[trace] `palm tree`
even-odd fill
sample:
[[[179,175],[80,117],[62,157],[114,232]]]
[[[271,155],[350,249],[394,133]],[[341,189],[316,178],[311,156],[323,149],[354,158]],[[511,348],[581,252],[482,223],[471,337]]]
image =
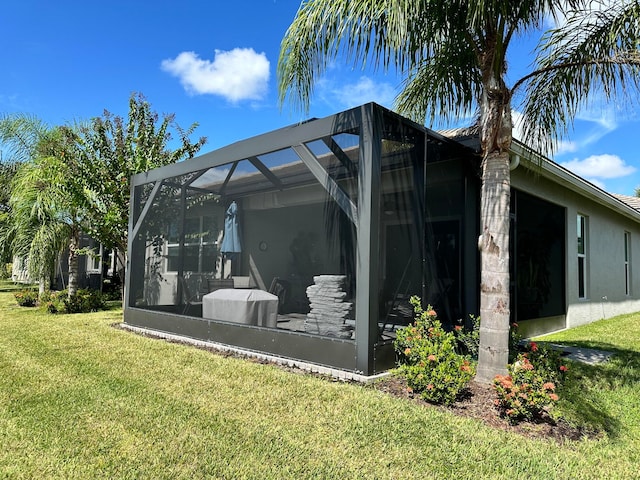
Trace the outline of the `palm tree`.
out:
[[[46,139],[50,132],[50,128],[37,117],[24,114],[5,114],[0,117],[0,145],[2,145],[2,157],[4,177],[3,217],[0,226],[0,249],[5,257],[19,257],[24,259],[28,258],[31,243],[35,237],[36,218],[31,218],[30,204],[14,204],[12,199],[13,185],[21,166],[42,154],[47,144]],[[41,272],[34,269],[32,273],[40,282],[40,289],[43,290],[48,280],[48,274],[44,277]],[[16,215],[15,208],[21,212]]]
[[[55,262],[64,249],[68,247],[68,298],[76,296],[78,288],[78,263],[83,214],[86,203],[84,193],[76,180],[73,170],[73,162],[63,160],[60,145],[60,131],[52,131],[53,145],[56,155],[37,157],[20,168],[14,180],[12,191],[13,222],[16,230],[16,247],[22,255],[27,254],[27,266],[30,273],[40,280],[40,290],[43,290],[42,282],[49,277],[55,266]]]
[[[603,93],[608,100],[614,98],[629,87],[638,88],[640,21],[639,0],[610,2],[607,8],[596,12],[592,8],[599,3],[586,0],[432,0],[304,0],[282,42],[278,68],[280,103],[288,99],[296,106],[307,110],[315,81],[341,52],[353,63],[399,69],[406,77],[403,90],[396,100],[397,110],[418,121],[455,120],[476,113],[482,150],[481,233],[479,244],[481,255],[481,317],[480,346],[477,381],[490,382],[496,374],[505,373],[507,365],[510,309],[509,286],[509,208],[510,186],[509,151],[512,140],[514,104],[522,108],[525,142],[547,154],[551,153],[559,137],[567,133],[573,119],[593,91]],[[548,18],[558,19],[565,16],[565,25],[544,33],[538,47],[536,62],[530,74],[508,86],[507,81],[507,55],[514,38],[540,30]]]
[[[80,212],[83,207],[83,192],[74,181],[77,177],[71,170],[73,162],[64,161],[64,144],[60,129],[52,129],[35,117],[18,114],[0,117],[0,139],[17,168],[11,184],[11,192],[6,220],[0,229],[0,241],[4,250],[11,250],[14,256],[27,260],[27,269],[31,277],[38,280],[40,293],[44,292],[47,287],[57,259],[65,247],[69,246],[69,278],[68,293],[70,297],[77,293],[79,240],[80,236]]]
[[[59,221],[53,205],[45,197],[49,195],[46,188],[40,181],[41,165],[30,162],[22,166],[14,179],[11,200],[12,213],[11,218],[11,226],[13,230],[12,249],[15,257],[26,259],[27,270],[30,277],[38,280],[40,294],[44,293],[47,288],[57,260],[60,254],[68,242],[71,233],[65,223]]]

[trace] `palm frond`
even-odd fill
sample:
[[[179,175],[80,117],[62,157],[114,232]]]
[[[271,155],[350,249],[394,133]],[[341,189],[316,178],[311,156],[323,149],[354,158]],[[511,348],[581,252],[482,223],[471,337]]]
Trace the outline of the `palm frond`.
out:
[[[452,24],[445,19],[458,9],[452,2],[417,0],[305,0],[282,40],[278,65],[279,100],[281,104],[289,97],[295,107],[306,111],[313,91],[314,81],[322,75],[333,61],[340,57],[353,64],[364,68],[371,63],[374,67],[386,70],[393,67],[401,71],[410,71],[423,62],[437,45],[437,40],[447,36],[442,32]]]
[[[637,96],[630,95],[631,91],[637,92],[640,84],[640,3],[636,0],[626,3],[622,2],[611,5],[609,9],[595,12],[576,11],[571,13],[565,25],[560,28],[549,31],[543,38],[539,47],[535,71],[515,84],[514,89],[524,86],[525,92],[522,112],[524,117],[523,125],[524,141],[533,148],[545,153],[552,153],[557,145],[557,139],[566,135],[573,124],[573,120],[583,107],[588,106],[588,102],[594,93],[601,93],[608,102],[623,97],[628,105],[637,104]]]
[[[26,114],[6,114],[0,116],[0,143],[3,153],[3,162],[16,162],[20,163],[30,160],[36,156],[38,147],[46,136],[49,131],[49,127],[41,120],[34,116]]]
[[[434,121],[437,117],[446,121],[467,116],[475,110],[481,89],[481,80],[480,73],[476,65],[475,53],[465,45],[451,41],[443,45],[438,54],[433,56],[409,74],[401,92],[396,100],[396,110],[417,122]]]

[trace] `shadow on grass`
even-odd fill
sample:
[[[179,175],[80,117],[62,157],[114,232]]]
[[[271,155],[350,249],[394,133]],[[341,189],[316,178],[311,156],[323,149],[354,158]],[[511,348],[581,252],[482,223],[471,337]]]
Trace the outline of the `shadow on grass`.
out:
[[[0,280],[0,292],[14,292],[26,289],[32,289],[37,290],[37,286],[34,287],[32,286],[16,283],[14,283],[10,280]]]
[[[568,420],[587,430],[594,432],[605,432],[612,438],[618,437],[627,424],[636,423],[636,419],[629,419],[628,423],[624,417],[626,412],[620,413],[620,403],[628,399],[622,397],[628,395],[630,390],[635,391],[640,380],[640,355],[636,351],[621,349],[606,343],[590,341],[582,342],[554,342],[555,344],[609,351],[614,354],[611,359],[603,363],[591,365],[575,361],[571,363],[571,369],[562,391],[563,402],[562,409]]]

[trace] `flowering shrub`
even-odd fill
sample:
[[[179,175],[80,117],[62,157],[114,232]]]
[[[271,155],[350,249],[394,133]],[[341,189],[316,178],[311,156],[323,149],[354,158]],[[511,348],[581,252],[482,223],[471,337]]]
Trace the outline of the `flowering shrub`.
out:
[[[397,337],[393,345],[397,353],[400,373],[406,378],[408,386],[428,402],[449,404],[454,402],[475,374],[475,366],[468,356],[461,355],[457,351],[458,342],[454,333],[445,331],[437,317],[436,312],[429,307],[426,311],[422,309],[419,298],[414,296],[410,301],[414,308],[415,316],[414,323],[397,331]]]
[[[557,392],[564,379],[564,375],[568,368],[561,363],[560,353],[546,346],[532,342],[527,345],[527,351],[520,353],[509,367],[509,374],[505,376],[498,375],[494,380],[493,385],[497,395],[496,404],[503,414],[511,421],[530,420],[541,415],[545,408],[559,399]]]
[[[38,294],[35,290],[24,289],[13,294],[16,301],[19,306],[28,307],[32,307],[36,306],[38,298]]]

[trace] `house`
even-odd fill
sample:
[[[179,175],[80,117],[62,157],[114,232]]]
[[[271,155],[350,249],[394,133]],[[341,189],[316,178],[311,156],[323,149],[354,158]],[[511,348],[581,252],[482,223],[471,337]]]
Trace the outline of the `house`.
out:
[[[201,340],[366,375],[376,374],[394,366],[393,341],[396,329],[413,320],[408,300],[414,294],[433,306],[448,324],[466,323],[479,307],[479,256],[478,252],[480,172],[477,136],[456,134],[456,139],[431,131],[375,104],[368,104],[331,116],[298,124],[248,139],[180,163],[133,176],[124,321],[129,326]],[[511,311],[525,334],[542,333],[640,309],[640,265],[632,254],[640,247],[640,211],[514,141],[512,152],[512,188]]]
[[[81,253],[78,257],[78,288],[86,288],[96,290],[101,290],[105,279],[111,283],[118,282],[117,265],[121,266],[123,264],[111,250],[107,249],[100,243],[83,232],[80,237],[80,243]],[[66,247],[56,260],[52,277],[51,287],[56,290],[63,290],[67,288],[69,279],[69,251]],[[31,284],[35,282],[28,274],[25,258],[15,256],[12,262],[12,280],[17,283]]]

